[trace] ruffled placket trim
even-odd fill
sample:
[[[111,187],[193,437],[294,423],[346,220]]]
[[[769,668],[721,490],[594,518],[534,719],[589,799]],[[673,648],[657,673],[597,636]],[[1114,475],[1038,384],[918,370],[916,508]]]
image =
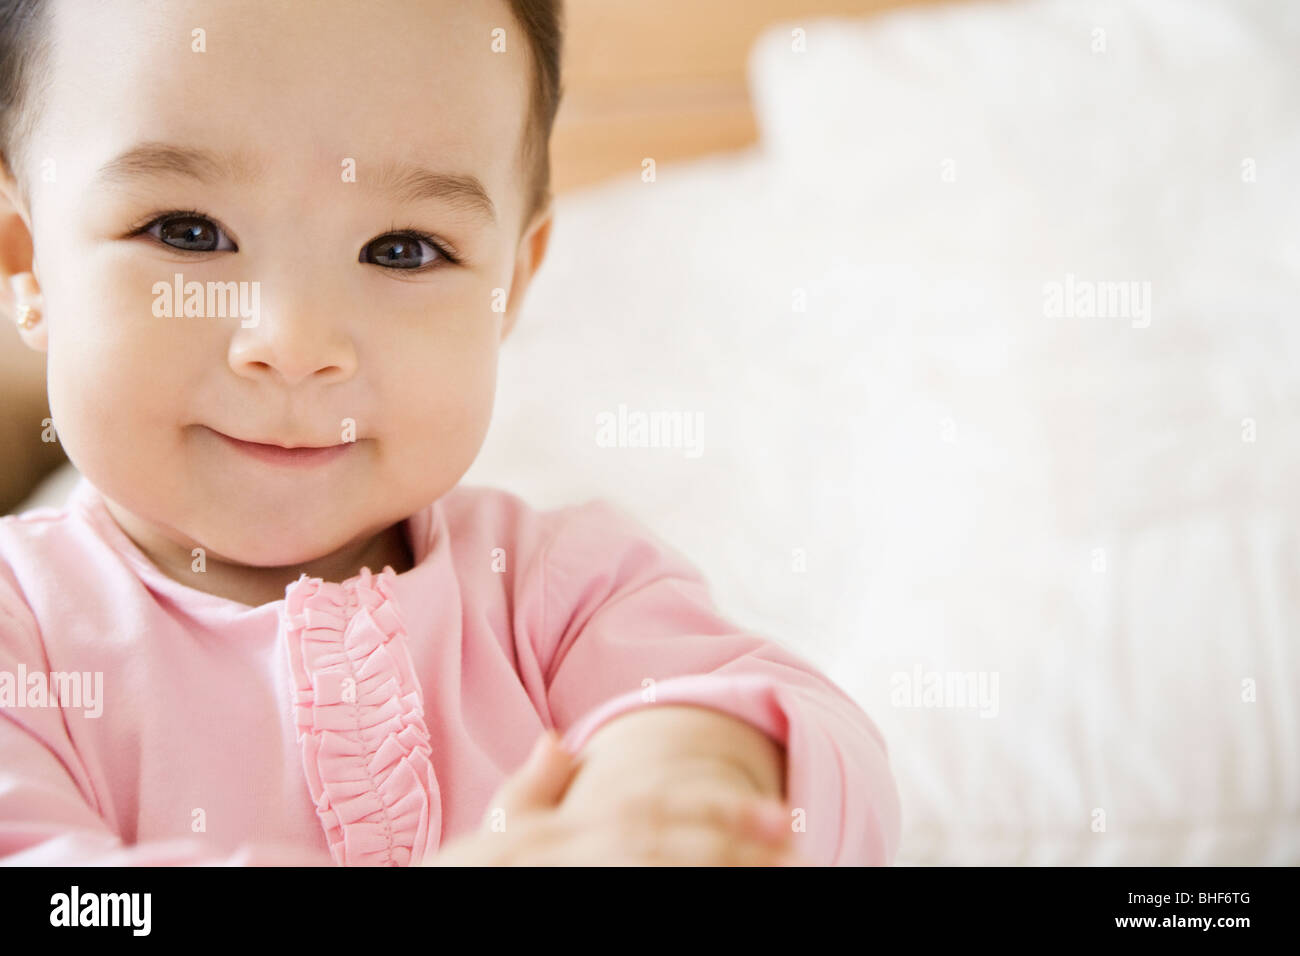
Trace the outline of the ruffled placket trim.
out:
[[[341,584],[303,575],[287,588],[282,623],[293,681],[293,707],[306,780],[333,859],[341,866],[410,866],[438,848],[441,830],[441,804],[421,695],[407,643],[407,634],[392,587],[395,574],[390,566],[375,576],[366,568]]]

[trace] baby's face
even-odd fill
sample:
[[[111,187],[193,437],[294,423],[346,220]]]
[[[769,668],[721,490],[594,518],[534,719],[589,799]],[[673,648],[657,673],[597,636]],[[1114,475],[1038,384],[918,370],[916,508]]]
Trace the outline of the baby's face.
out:
[[[524,172],[517,160],[526,119],[530,78],[526,38],[504,3],[433,0],[400,4],[356,0],[93,3],[59,0],[54,6],[53,83],[27,152],[36,276],[45,297],[49,395],[55,426],[70,459],[108,498],[181,547],[204,547],[210,557],[261,567],[301,564],[375,533],[422,508],[454,486],[480,450],[492,412],[498,351],[545,245],[550,222],[536,219],[524,229]],[[159,284],[174,286],[177,272],[186,283],[215,283],[239,282],[258,315],[185,317],[185,298],[169,303]],[[352,428],[356,441],[327,463],[293,468],[248,456],[219,435],[288,446],[345,443]],[[142,144],[163,144],[196,153],[142,153],[120,160]],[[495,28],[505,29],[506,53],[492,51]]]

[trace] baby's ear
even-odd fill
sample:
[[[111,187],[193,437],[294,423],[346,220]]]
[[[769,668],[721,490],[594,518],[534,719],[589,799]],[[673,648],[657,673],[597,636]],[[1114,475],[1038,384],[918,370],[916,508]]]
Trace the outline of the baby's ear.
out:
[[[18,184],[9,170],[7,158],[0,157],[0,305],[7,320],[13,322],[18,304],[15,299],[14,280],[19,279],[21,290],[30,290],[35,284],[33,243],[24,201]],[[32,294],[40,292],[37,287]]]
[[[508,336],[516,323],[526,290],[545,256],[549,242],[554,216],[554,201],[548,201],[545,207],[536,214],[521,237],[518,245],[510,293],[501,333],[502,341]]]

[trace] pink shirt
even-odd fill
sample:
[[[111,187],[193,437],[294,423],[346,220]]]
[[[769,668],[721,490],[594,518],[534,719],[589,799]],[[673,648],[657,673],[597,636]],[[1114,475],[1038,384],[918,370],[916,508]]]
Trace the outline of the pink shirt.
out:
[[[716,612],[698,570],[603,500],[552,511],[536,511],[508,492],[461,485],[404,523],[417,564],[404,574],[366,569],[341,584],[301,575],[281,599],[255,608],[187,586],[162,574],[116,524],[84,476],[67,504],[0,518],[0,862],[8,864],[276,864],[407,865],[481,823],[490,798],[546,728],[557,728],[574,753],[600,724],[623,712],[657,703],[690,703],[729,713],[762,730],[787,748],[787,803],[804,812],[796,847],[815,864],[892,863],[900,836],[900,803],[880,732],[850,697],[802,659],[731,624]]]

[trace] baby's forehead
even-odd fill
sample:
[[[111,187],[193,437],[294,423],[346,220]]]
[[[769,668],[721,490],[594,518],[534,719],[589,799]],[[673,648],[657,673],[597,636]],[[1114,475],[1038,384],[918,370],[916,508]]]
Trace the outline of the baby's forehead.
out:
[[[300,5],[228,0],[219,3],[172,0],[166,3],[96,4],[59,0],[51,10],[51,79],[46,108],[56,111],[65,134],[84,143],[114,142],[114,156],[136,142],[172,142],[297,163],[338,162],[347,157],[385,165],[422,160],[425,165],[474,176],[496,195],[513,184],[530,104],[529,50],[503,1],[467,4],[450,0],[431,0],[401,5],[401,15],[382,15],[392,4],[315,0],[307,17]]]

